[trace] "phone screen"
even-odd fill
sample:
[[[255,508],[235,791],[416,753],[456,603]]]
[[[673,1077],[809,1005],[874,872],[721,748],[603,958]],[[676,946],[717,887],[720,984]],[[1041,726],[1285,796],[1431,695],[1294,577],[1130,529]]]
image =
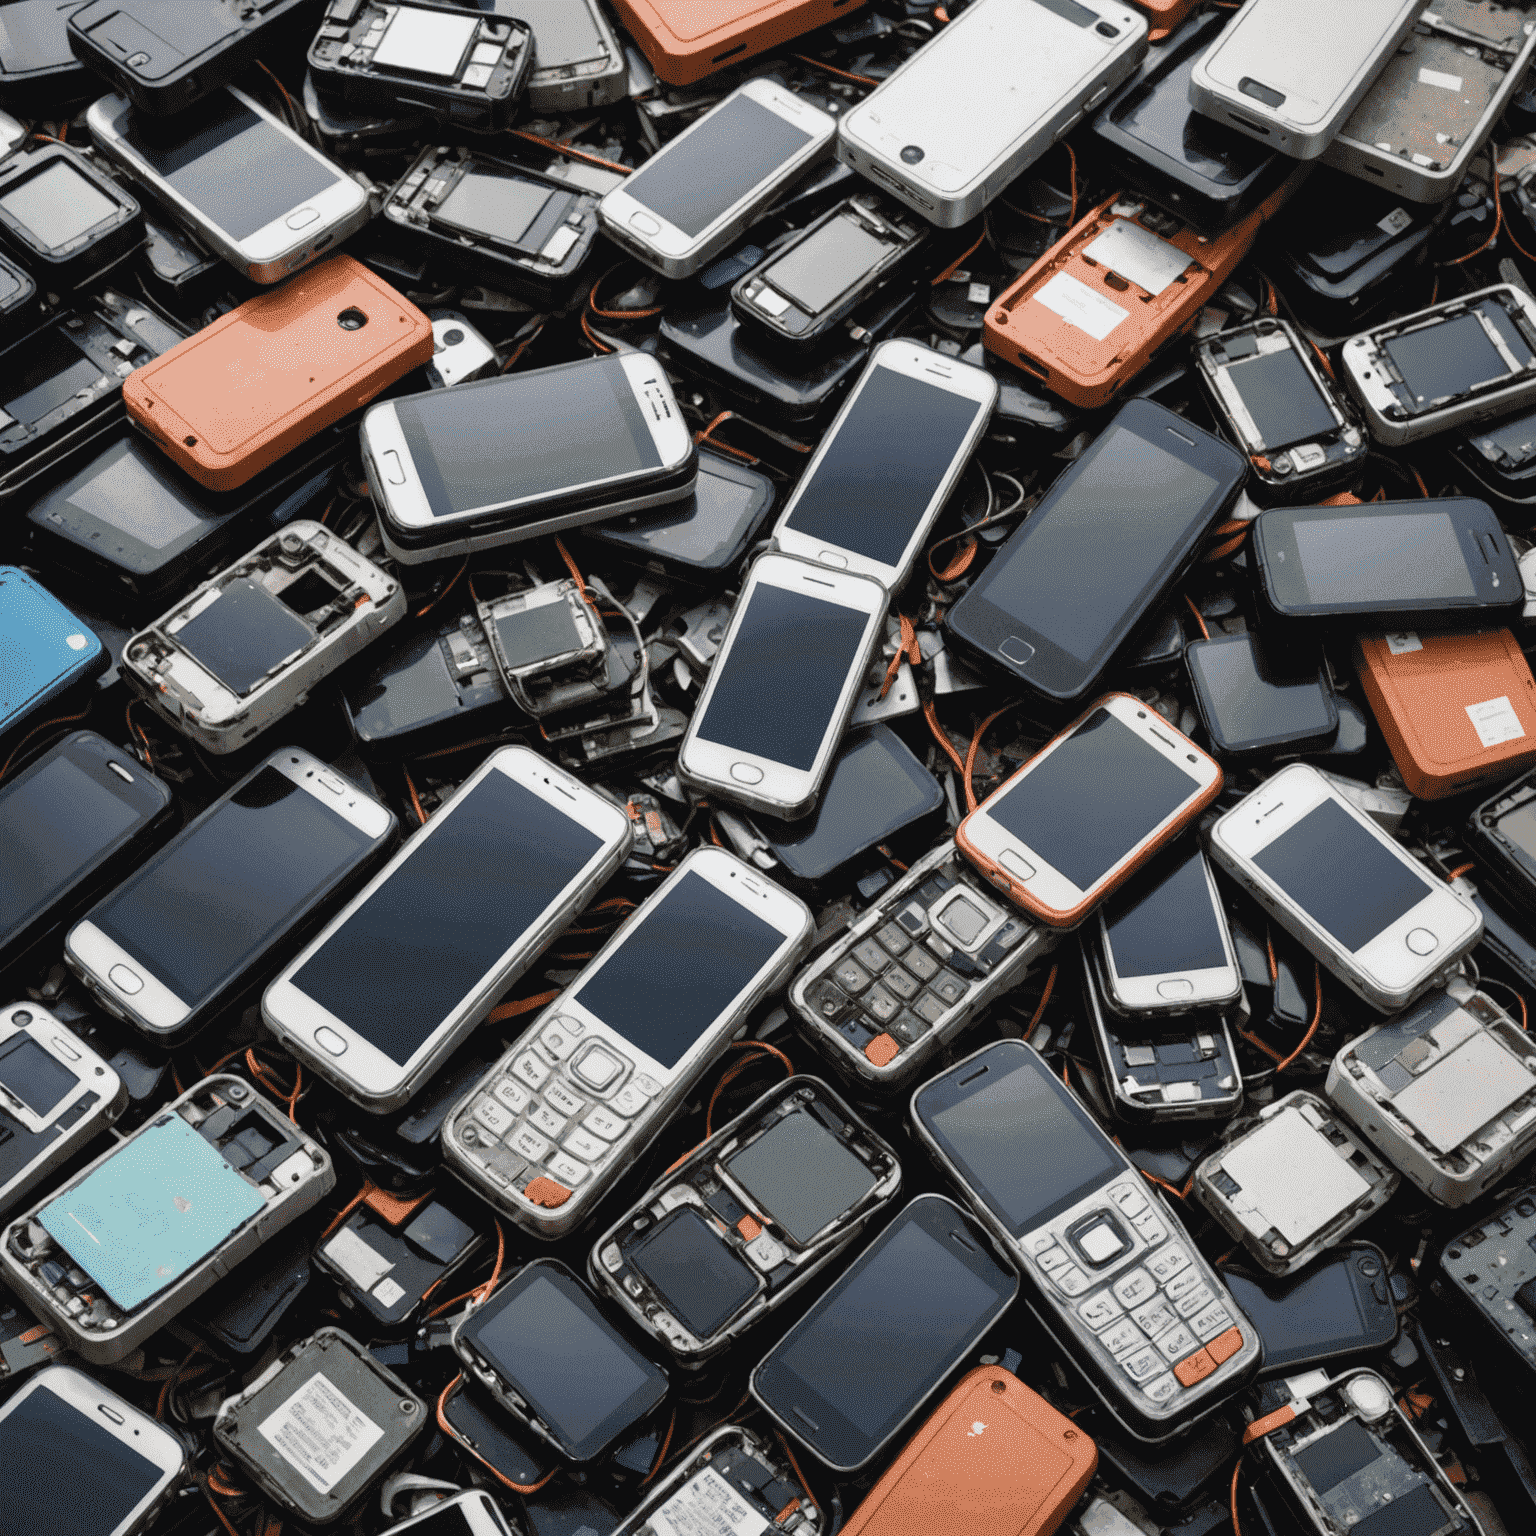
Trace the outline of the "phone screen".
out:
[[[433,517],[441,518],[522,503],[659,467],[661,458],[621,361],[615,356],[508,376],[397,400],[393,407]]]
[[[69,507],[112,530],[113,534],[157,552],[197,531],[212,527],[219,519],[219,514],[207,515],[188,500],[188,495],[171,478],[169,460],[150,458],[159,450],[142,448],[130,438],[115,444],[60,490]],[[84,536],[95,537],[97,532],[91,528]]]
[[[730,1248],[694,1206],[683,1205],[665,1217],[628,1252],[629,1261],[653,1284],[665,1303],[697,1338],[708,1339],[758,1293],[761,1283],[755,1271]]]
[[[1279,681],[1263,675],[1252,634],[1242,634],[1191,643],[1186,652],[1188,665],[1220,747],[1228,750],[1324,735],[1335,725],[1336,713],[1319,673],[1294,681]]]
[[[606,48],[588,7],[582,0],[519,0],[520,7],[516,14],[532,28],[536,48],[536,70],[540,71],[583,62],[604,56]]]
[[[1265,1370],[1309,1362],[1361,1346],[1365,1340],[1365,1320],[1349,1270],[1353,1257],[1332,1257],[1293,1281],[1261,1283],[1230,1271],[1224,1276],[1239,1308],[1252,1323],[1263,1341]]]
[[[850,409],[833,432],[823,454],[798,489],[785,526],[806,537],[890,566],[898,565],[911,538],[985,405],[877,362],[872,363]]]
[[[243,240],[346,179],[341,171],[309,151],[289,133],[252,111],[228,91],[218,91],[174,116],[174,130],[127,108],[115,122],[120,134],[132,150],[180,196],[235,241]]]
[[[1199,791],[1199,782],[1108,711],[1100,707],[1052,751],[1010,785],[1006,785],[983,804],[986,815],[1085,892]]]
[[[61,161],[22,181],[0,198],[0,208],[31,234],[37,246],[45,250],[57,250],[80,238],[94,227],[120,213],[120,206],[66,161]]]
[[[702,118],[696,128],[667,146],[622,183],[625,194],[691,238],[697,236],[809,144],[812,134],[747,95],[734,95]]]
[[[1104,916],[1115,973],[1124,978],[1222,968],[1228,963],[1220,915],[1212,903],[1204,857],[1197,844],[1189,843],[1182,854],[1155,861],[1105,903]]]
[[[1484,303],[1476,310],[1386,341],[1382,347],[1400,375],[1415,404],[1422,408],[1444,398],[1462,395],[1479,386],[1505,378],[1512,371],[1484,328],[1479,312],[1495,323],[1502,318],[1506,323],[1498,328],[1507,343],[1513,334],[1513,354],[1526,362],[1532,355],[1499,306]]]
[[[43,1385],[19,1398],[0,1419],[0,1536],[34,1536],[47,1531],[69,1532],[71,1536],[113,1536],[123,1523],[160,1484],[165,1476],[157,1465],[107,1429],[89,1409],[75,1406]]]
[[[0,407],[17,422],[29,427],[96,384],[104,371],[60,330],[55,328],[29,341],[18,360],[22,365],[19,373],[6,381]]]
[[[291,977],[292,984],[394,1062],[404,1064],[529,928],[536,924],[565,887],[589,864],[603,845],[599,834],[503,773],[493,770],[398,860],[381,882]]]
[[[1161,155],[1188,166],[1189,170],[1221,186],[1236,186],[1267,162],[1274,153],[1253,140],[1193,111],[1189,101],[1189,87],[1195,65],[1205,50],[1202,46],[1187,50],[1183,59],[1155,79],[1137,88],[1113,119],[1121,131]]]
[[[808,1112],[802,1111],[782,1117],[770,1130],[725,1162],[726,1171],[747,1191],[756,1209],[776,1221],[796,1244],[807,1245],[827,1225],[862,1201],[878,1183],[875,1174]]]
[[[816,316],[829,307],[862,277],[876,267],[893,248],[891,241],[875,234],[855,216],[846,214],[831,220],[788,252],[783,258],[765,265],[759,274],[810,316]]]
[[[44,1120],[51,1119],[58,1106],[78,1086],[78,1078],[28,1034],[18,1033],[0,1045],[0,1083],[35,1115]]]
[[[1239,361],[1228,369],[1228,375],[1258,429],[1261,443],[1265,448],[1280,448],[1335,431],[1340,423],[1306,366],[1290,348]]]
[[[479,162],[463,175],[433,214],[434,219],[473,236],[478,235],[517,248],[554,198],[567,205],[575,201],[574,196],[521,176],[509,167],[504,173],[488,162]]]
[[[1358,951],[1420,903],[1433,886],[1385,848],[1330,798],[1318,805],[1251,859],[1307,914],[1351,952]]]
[[[257,959],[289,922],[358,861],[370,847],[369,837],[276,769],[267,765],[92,909],[87,919],[143,966],[185,1004],[192,1007]]]
[[[1473,598],[1478,593],[1450,512],[1429,509],[1336,517],[1296,517],[1291,525],[1308,601],[1313,604],[1385,604]]]

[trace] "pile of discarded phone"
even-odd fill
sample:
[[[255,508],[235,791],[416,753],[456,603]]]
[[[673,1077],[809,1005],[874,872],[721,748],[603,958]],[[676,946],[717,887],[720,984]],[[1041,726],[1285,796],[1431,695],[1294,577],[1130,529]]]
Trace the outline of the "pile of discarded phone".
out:
[[[0,1536],[1518,1536],[1536,1529],[1536,569],[1536,0],[425,0],[0,0]]]

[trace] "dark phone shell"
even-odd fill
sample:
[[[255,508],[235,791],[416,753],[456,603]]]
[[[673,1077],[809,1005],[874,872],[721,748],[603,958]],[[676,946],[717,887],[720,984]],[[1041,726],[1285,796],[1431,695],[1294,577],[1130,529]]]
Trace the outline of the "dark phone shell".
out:
[[[513,1432],[504,1412],[474,1384],[461,1375],[448,1385],[440,1402],[440,1416],[448,1436],[512,1489],[532,1491],[558,1464],[546,1446],[532,1436],[523,1437]]]
[[[1319,665],[1317,681],[1328,707],[1329,722],[1323,730],[1299,734],[1280,733],[1241,741],[1231,739],[1223,732],[1214,701],[1207,692],[1198,664],[1204,646],[1232,643],[1249,636],[1232,635],[1191,642],[1185,649],[1184,657],[1198,713],[1215,755],[1232,758],[1284,749],[1291,754],[1302,754],[1329,746],[1337,735],[1339,724],[1337,700],[1323,667]]]
[[[119,183],[69,145],[46,144],[18,153],[0,165],[0,240],[27,271],[39,275],[48,289],[59,294],[93,282],[105,271],[145,242],[144,217],[140,203]],[[3,199],[15,188],[60,166],[65,166],[117,206],[109,227],[102,229],[89,244],[74,252],[42,250],[21,236],[11,217],[3,211]]]
[[[0,108],[21,117],[56,117],[62,109],[91,101],[102,92],[100,77],[79,62],[70,48],[67,30],[68,16],[83,0],[5,0],[10,57],[0,64]],[[31,58],[25,56],[29,46],[34,51]],[[17,17],[24,18],[19,25],[12,24]]]
[[[1469,856],[1476,858],[1476,878],[1480,884],[1486,882],[1498,895],[1532,920],[1536,920],[1536,857],[1501,835],[1498,829],[1503,814],[1525,802],[1536,804],[1536,772],[1527,772],[1499,788],[1470,815],[1465,823]],[[1530,951],[1536,961],[1536,946]]]

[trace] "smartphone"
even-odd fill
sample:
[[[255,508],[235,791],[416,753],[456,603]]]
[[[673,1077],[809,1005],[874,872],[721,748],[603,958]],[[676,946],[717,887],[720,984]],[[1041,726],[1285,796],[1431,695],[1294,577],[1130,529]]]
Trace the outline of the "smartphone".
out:
[[[672,86],[690,86],[725,68],[738,66],[754,55],[776,48],[860,8],[864,0],[753,0],[715,0],[703,14],[683,0],[616,0],[615,7],[627,33],[660,79]]]
[[[316,433],[363,406],[388,385],[432,359],[433,333],[427,316],[349,256],[334,256],[235,308],[153,362],[136,370],[122,385],[129,418],[200,484],[216,492],[235,489]],[[229,378],[242,378],[239,414],[230,415]]]
[[[770,552],[759,557],[748,574],[678,756],[678,773],[693,787],[787,820],[798,820],[814,808],[883,629],[888,600],[886,589],[874,578]]]
[[[872,578],[893,593],[903,585],[934,524],[987,428],[999,390],[992,375],[910,341],[893,340],[876,347],[864,372],[815,451],[779,517],[773,533],[779,552]]]
[[[229,1269],[314,1206],[335,1187],[336,1173],[328,1154],[279,1109],[231,1074],[212,1074],[181,1095],[41,1202],[11,1221],[0,1235],[0,1270],[22,1301],[70,1347],[92,1364],[117,1363],[198,1299]]]
[[[1089,448],[1053,485],[1023,525],[1013,533],[944,619],[946,632],[1049,699],[1075,703],[1093,688],[1113,658],[1183,577],[1211,526],[1239,494],[1247,467],[1238,451],[1152,401],[1127,401]],[[1096,553],[1090,562],[1081,553],[1091,544]]]
[[[742,1028],[751,1011],[780,984],[808,945],[813,923],[804,904],[724,850],[707,847],[691,851],[451,1114],[441,1136],[449,1167],[493,1206],[535,1237],[555,1238],[573,1231],[661,1130]]]
[[[936,1536],[965,1536],[981,1528],[1011,1536],[1049,1536],[1060,1528],[1094,1476],[1098,1462],[1097,1446],[1077,1425],[1000,1365],[984,1365],[966,1373],[853,1511],[843,1529],[844,1536],[903,1536],[918,1529]]]
[[[1499,789],[1467,818],[1465,825],[1469,854],[1476,858],[1479,884],[1485,881],[1519,912],[1536,916],[1536,772],[1528,772]]]
[[[496,132],[510,128],[531,71],[536,46],[528,22],[470,4],[396,5],[383,12],[358,7],[354,0],[331,0],[305,58],[317,91],[353,108],[375,108],[387,113],[417,109],[433,113],[464,131]]]
[[[1325,1094],[1408,1179],[1441,1205],[1460,1207],[1491,1189],[1536,1147],[1536,1067],[1524,1028],[1488,995],[1461,981],[1427,996],[1393,1022],[1370,1029],[1342,1046],[1330,1064]]]
[[[624,861],[633,838],[622,808],[523,747],[505,747],[491,754],[386,866],[267,987],[262,1000],[263,1019],[282,1044],[354,1103],[375,1114],[400,1108],[481,1021],[492,1004],[530,967]]]
[[[1338,355],[1343,380],[1360,405],[1372,437],[1384,446],[1399,447],[1456,427],[1508,415],[1536,400],[1536,298],[1509,284],[1497,284],[1388,321],[1347,339]]]
[[[382,1536],[515,1536],[515,1531],[492,1496],[480,1489],[447,1496],[420,1513],[390,1527]]]
[[[216,755],[234,752],[307,700],[316,685],[405,616],[406,600],[402,584],[318,522],[302,519],[288,524],[129,639],[122,652],[122,671],[130,687],[174,727]]]
[[[143,215],[139,202],[76,150],[60,142],[13,154],[0,164],[0,238],[26,268],[37,273],[48,291],[58,294],[89,286],[145,241]]]
[[[1140,12],[1110,0],[977,0],[843,115],[838,126],[838,156],[855,171],[891,192],[940,228],[958,228],[973,218],[1133,71],[1147,50],[1148,22]]]
[[[1529,766],[1536,758],[1536,678],[1510,629],[1484,629],[1455,635],[1406,632],[1357,636],[1354,656],[1360,683],[1408,791],[1423,801],[1442,799],[1488,780]]]
[[[176,814],[171,790],[127,753],[91,732],[81,730],[53,747],[0,789],[0,964],[8,965],[28,953],[142,859],[166,833]]]
[[[605,233],[618,245],[670,279],[688,277],[723,252],[796,180],[831,153],[837,121],[805,100],[766,78],[747,80],[667,144],[600,201],[598,212]]]
[[[615,104],[626,97],[629,84],[628,65],[621,41],[597,0],[521,0],[516,14],[532,29],[535,55],[524,95],[525,104],[536,114],[561,114]]]
[[[89,911],[65,936],[64,958],[105,1009],[152,1040],[171,1047],[187,1039],[253,982],[261,971],[383,861],[395,833],[395,818],[387,808],[306,751],[286,747],[272,754]]]
[[[903,1174],[895,1153],[822,1080],[797,1075],[767,1093],[669,1170],[592,1245],[587,1272],[595,1288],[608,1295],[632,1323],[692,1370],[714,1357],[850,1250],[897,1198]]]
[[[1257,633],[1248,631],[1189,642],[1184,657],[1199,718],[1215,755],[1225,760],[1322,751],[1334,742],[1339,728],[1339,709],[1324,662],[1313,647],[1302,645],[1264,649]],[[1276,651],[1286,657],[1287,670],[1276,670],[1269,658]]]
[[[695,487],[697,453],[664,369],[642,352],[605,355],[392,400],[369,409],[361,426],[362,452],[385,546],[400,562],[415,564],[539,537],[626,511],[676,502]]]
[[[912,258],[927,242],[928,226],[890,198],[872,191],[857,193],[832,208],[741,279],[732,288],[732,304],[738,315],[760,327],[765,337],[798,347],[813,346],[841,323],[863,302],[912,267]]]
[[[1382,1158],[1326,1100],[1300,1089],[1261,1107],[1254,1122],[1228,1133],[1220,1146],[1200,1161],[1193,1172],[1193,1193],[1200,1204],[1270,1276],[1285,1277],[1301,1271],[1385,1205],[1401,1183],[1397,1170]]]
[[[1258,1336],[1168,1206],[1033,1049],[1019,1040],[1002,1040],[975,1053],[914,1092],[909,1113],[919,1138],[1028,1277],[1030,1308],[1074,1361],[1110,1415],[1136,1439],[1159,1444],[1188,1429],[1250,1380],[1262,1360]]]
[[[1439,1258],[1440,1269],[1457,1298],[1483,1325],[1485,1338],[1497,1337],[1526,1368],[1536,1368],[1536,1241],[1536,1191],[1528,1186],[1516,1190],[1504,1203],[1446,1243]]]
[[[1483,923],[1473,904],[1448,884],[1433,877],[1313,767],[1297,762],[1280,770],[1220,818],[1209,831],[1208,846],[1213,859],[1321,964],[1365,1001],[1385,1014],[1398,1011],[1448,975],[1478,940]]]
[[[1011,1305],[1020,1290],[1017,1272],[998,1257],[992,1242],[976,1223],[943,1195],[923,1194],[910,1201],[763,1359],[749,1378],[751,1395],[775,1423],[813,1451],[824,1464],[838,1472],[853,1472],[868,1464],[907,1423]]]
[[[79,1370],[54,1364],[23,1385],[0,1408],[0,1498],[0,1530],[7,1536],[24,1536],[44,1530],[77,1530],[87,1536],[140,1536],[164,1508],[190,1470],[187,1447],[179,1435]]]
[[[1132,695],[1108,694],[1040,750],[961,822],[955,834],[956,847],[988,878],[1034,918],[1053,928],[1074,928],[1103,899],[1191,823],[1219,794],[1223,772],[1214,761]]]
[[[1194,341],[1196,371],[1228,433],[1248,456],[1252,471],[1249,494],[1261,502],[1316,502],[1347,485],[1364,463],[1369,443],[1352,410],[1288,321],[1275,317],[1261,317]]]
[[[1422,6],[1418,0],[1362,0],[1351,8],[1349,26],[1341,28],[1328,0],[1256,0],[1231,20],[1194,67],[1188,92],[1196,110],[1301,161],[1320,157],[1414,25]]]
[[[996,896],[948,838],[917,862],[793,980],[789,1003],[817,1047],[863,1087],[886,1090],[903,1086],[994,1001],[1023,982],[1030,970],[1059,940],[1055,930],[1026,922]]]
[[[63,695],[103,674],[112,658],[94,632],[39,583],[18,567],[0,564],[0,639],[6,664],[0,671],[0,740],[10,739]]]
[[[591,1462],[621,1436],[635,1429],[665,1399],[669,1384],[665,1373],[642,1353],[608,1320],[576,1275],[555,1260],[539,1259],[525,1265],[478,1307],[470,1310],[453,1331],[452,1346],[472,1378],[486,1388],[501,1408],[551,1446],[568,1462]]]
[[[1264,510],[1254,522],[1250,545],[1256,566],[1256,587],[1267,614],[1277,619],[1344,622],[1352,629],[1402,630],[1493,624],[1517,618],[1525,604],[1524,585],[1515,555],[1492,508],[1475,498],[1445,497],[1423,500]]]

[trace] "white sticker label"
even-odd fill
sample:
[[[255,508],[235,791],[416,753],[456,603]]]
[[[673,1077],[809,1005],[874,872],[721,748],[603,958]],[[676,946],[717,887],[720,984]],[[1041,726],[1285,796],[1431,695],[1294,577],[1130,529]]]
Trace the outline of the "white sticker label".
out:
[[[713,1469],[705,1468],[648,1518],[655,1536],[760,1536],[769,1529],[769,1521],[749,1506]]]
[[[1113,223],[1084,250],[1083,254],[1154,296],[1164,291],[1193,263],[1193,257],[1129,220],[1119,220]]]
[[[1129,312],[1067,273],[1057,273],[1033,297],[1068,323],[1092,336],[1096,340],[1103,340],[1128,316]]]
[[[321,1493],[329,1493],[383,1435],[385,1430],[365,1415],[327,1379],[317,1373],[256,1428],[281,1456]]]
[[[1466,712],[1484,748],[1523,738],[1526,734],[1508,697],[1500,697],[1466,706]]]
[[[1387,633],[1384,637],[1390,654],[1395,656],[1420,651],[1424,648],[1416,632]]]
[[[1418,82],[1459,93],[1463,90],[1463,78],[1443,72],[1421,67],[1418,72]]]
[[[405,1295],[405,1289],[394,1280],[387,1277],[378,1283],[371,1293],[380,1304],[387,1309],[394,1307],[399,1300]]]
[[[325,1246],[324,1253],[361,1291],[368,1292],[394,1267],[393,1262],[384,1258],[351,1228],[344,1228]]]
[[[972,304],[985,306],[990,303],[990,285],[983,283],[971,282],[968,287],[967,293],[968,301]]]
[[[1399,206],[1377,222],[1377,227],[1389,236],[1394,236],[1406,229],[1412,224],[1412,215],[1404,208]]]

